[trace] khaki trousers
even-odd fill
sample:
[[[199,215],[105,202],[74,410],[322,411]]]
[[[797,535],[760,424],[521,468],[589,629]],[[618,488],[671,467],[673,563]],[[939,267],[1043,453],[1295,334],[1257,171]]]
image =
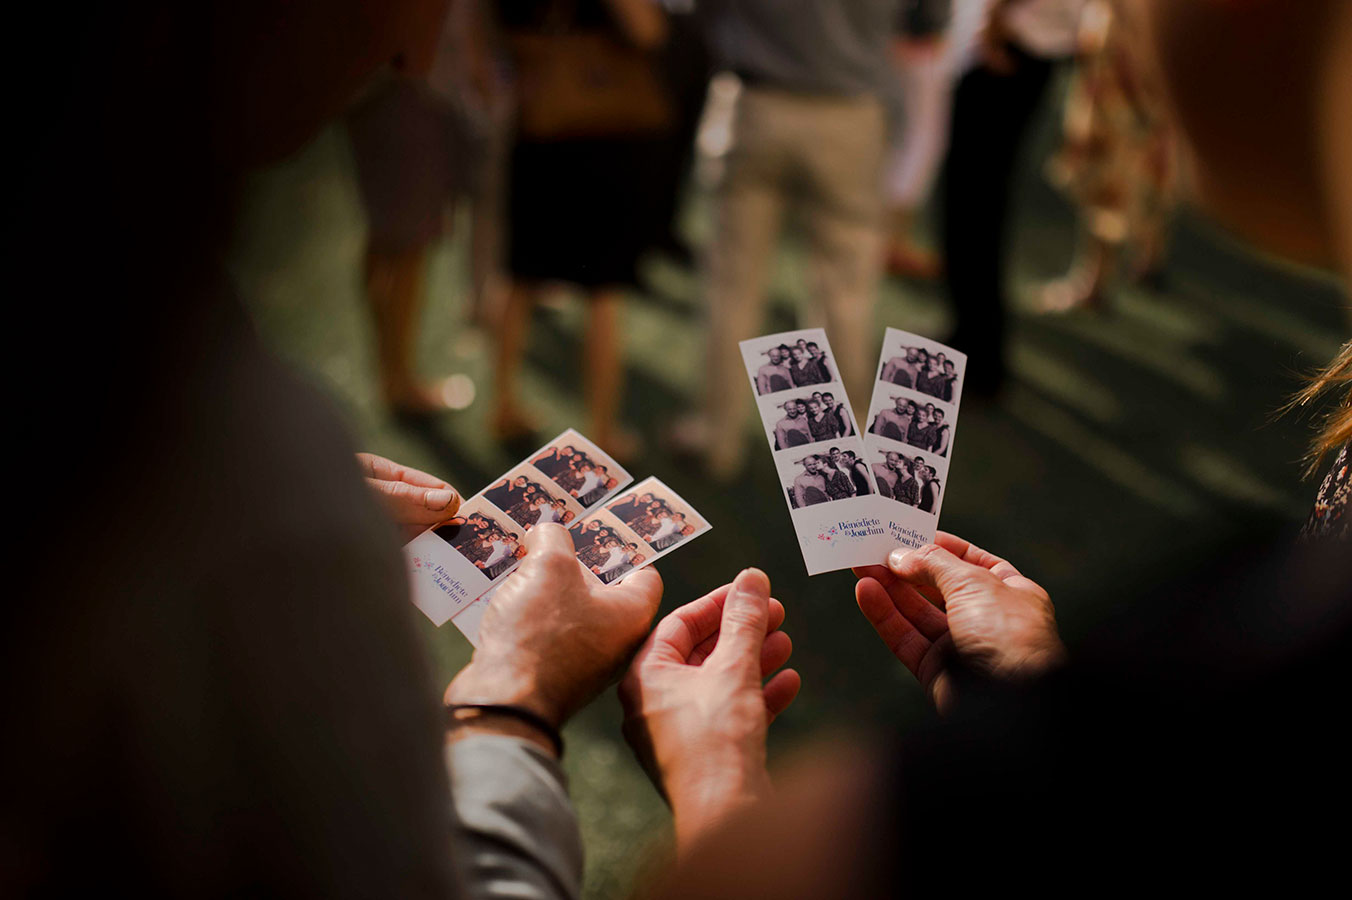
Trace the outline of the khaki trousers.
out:
[[[740,95],[734,117],[733,141],[715,200],[715,231],[706,258],[706,291],[709,307],[706,410],[713,436],[708,461],[715,474],[731,474],[742,461],[744,416],[750,392],[738,342],[762,332],[767,281],[784,218],[789,212],[800,216],[809,241],[808,264],[810,307],[803,318],[808,327],[826,327],[851,404],[866,412],[876,361],[870,356],[881,255],[882,173],[886,135],[884,109],[876,97],[828,98],[748,86]]]

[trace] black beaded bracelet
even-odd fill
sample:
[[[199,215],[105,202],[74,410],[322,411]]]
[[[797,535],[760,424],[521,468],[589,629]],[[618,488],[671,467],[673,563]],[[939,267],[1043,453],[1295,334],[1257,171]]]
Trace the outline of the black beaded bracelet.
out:
[[[562,758],[564,750],[564,740],[558,729],[537,713],[520,706],[482,702],[446,703],[447,728],[464,722],[456,715],[462,711],[472,711],[480,716],[489,715],[498,715],[516,719],[543,733],[550,740],[558,757]]]

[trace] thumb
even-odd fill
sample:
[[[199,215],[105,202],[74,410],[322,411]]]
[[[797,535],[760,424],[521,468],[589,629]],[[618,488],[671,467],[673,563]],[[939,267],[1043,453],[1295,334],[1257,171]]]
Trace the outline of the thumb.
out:
[[[547,577],[557,577],[577,568],[574,543],[567,529],[556,523],[545,523],[533,526],[522,541],[527,551],[521,567],[524,572],[539,571]]]
[[[628,575],[621,584],[608,587],[607,590],[624,594],[638,606],[646,611],[645,622],[649,622],[659,609],[663,592],[663,582],[659,573],[653,567],[645,567]]]
[[[742,571],[734,581],[723,606],[718,642],[710,656],[711,660],[723,659],[727,661],[740,659],[753,661],[757,666],[765,635],[769,613],[770,583],[767,575],[759,569],[751,568]]]
[[[897,548],[888,556],[888,569],[908,583],[935,588],[947,600],[950,594],[986,580],[995,580],[991,573],[980,566],[963,561],[949,551],[935,544],[928,544],[916,549]]]

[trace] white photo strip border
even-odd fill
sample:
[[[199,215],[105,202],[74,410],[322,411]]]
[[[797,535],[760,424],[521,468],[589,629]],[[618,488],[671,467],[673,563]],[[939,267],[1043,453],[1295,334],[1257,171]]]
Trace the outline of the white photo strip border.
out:
[[[933,540],[947,480],[967,356],[921,335],[887,328],[866,421],[860,427],[840,379],[835,356],[823,329],[805,329],[767,335],[741,342],[741,350],[772,456],[809,575],[883,562],[896,545],[918,547]]]

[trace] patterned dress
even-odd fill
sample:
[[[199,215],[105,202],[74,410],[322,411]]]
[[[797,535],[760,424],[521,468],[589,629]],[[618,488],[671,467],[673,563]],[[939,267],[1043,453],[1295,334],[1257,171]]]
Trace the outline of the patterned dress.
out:
[[[818,418],[808,417],[808,425],[813,441],[819,441],[830,440],[838,436],[839,418],[823,413]]]
[[[568,469],[558,474],[554,479],[557,484],[564,490],[568,492],[580,489],[583,483],[583,476],[575,468],[569,467]]]
[[[1352,517],[1347,514],[1352,495],[1352,443],[1343,446],[1320,486],[1313,508],[1301,532],[1302,538],[1306,540],[1352,540]]]
[[[920,373],[917,377],[915,385],[916,390],[936,398],[944,399],[944,392],[949,383],[943,373],[931,373],[927,371]]]
[[[893,498],[908,505],[918,506],[920,498],[918,481],[913,477],[903,475],[900,481],[893,489]]]
[[[908,429],[906,443],[924,450],[933,450],[937,443],[937,436],[934,424],[920,425],[914,420]]]
[[[849,476],[837,469],[833,468],[827,480],[826,489],[831,500],[840,500],[855,496],[854,484]]]

